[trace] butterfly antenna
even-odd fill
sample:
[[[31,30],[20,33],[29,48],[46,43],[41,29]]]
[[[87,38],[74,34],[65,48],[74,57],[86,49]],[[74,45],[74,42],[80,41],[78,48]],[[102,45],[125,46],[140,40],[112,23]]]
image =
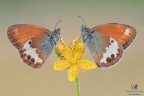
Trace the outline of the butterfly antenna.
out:
[[[77,16],[84,22],[85,27],[86,26],[86,22],[81,16]]]
[[[59,23],[63,21],[59,20],[56,24],[54,28],[55,30],[56,28],[59,24]]]

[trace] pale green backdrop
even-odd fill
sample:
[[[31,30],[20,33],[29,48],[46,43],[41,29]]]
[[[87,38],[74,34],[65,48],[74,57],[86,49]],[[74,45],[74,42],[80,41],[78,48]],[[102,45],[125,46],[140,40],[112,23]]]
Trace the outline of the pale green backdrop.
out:
[[[118,65],[111,69],[103,70],[98,68],[93,70],[87,71],[86,73],[80,72],[79,76],[80,82],[81,96],[129,96],[126,91],[129,90],[131,91],[131,84],[138,84],[138,90],[144,91],[144,40],[144,0],[0,0],[0,63],[0,96],[77,96],[75,82],[71,83],[67,80],[67,72],[63,71],[59,72],[53,70],[53,66],[56,59],[54,52],[50,56],[42,67],[41,69],[33,69],[24,64],[19,57],[18,51],[11,45],[7,38],[7,29],[10,25],[17,24],[33,24],[37,25],[42,26],[51,30],[53,29],[57,21],[61,18],[63,22],[59,26],[61,29],[61,36],[67,43],[79,36],[81,32],[79,27],[84,23],[76,16],[82,16],[86,20],[88,27],[93,27],[100,24],[109,23],[118,23],[127,24],[135,27],[137,31],[137,35],[135,40],[131,46],[126,50],[122,60]],[[86,55],[88,59],[92,60],[89,54]],[[140,94],[143,96],[144,92]]]

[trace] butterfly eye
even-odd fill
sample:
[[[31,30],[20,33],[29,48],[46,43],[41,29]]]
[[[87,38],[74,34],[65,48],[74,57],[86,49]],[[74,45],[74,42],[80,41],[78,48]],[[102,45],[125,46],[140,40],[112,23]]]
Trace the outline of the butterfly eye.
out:
[[[60,28],[58,28],[54,30],[54,33],[58,35],[60,35]]]
[[[84,32],[89,32],[89,28],[88,28],[84,25],[81,26],[81,31]]]
[[[85,28],[82,24],[81,29],[81,31],[84,32],[85,30]]]

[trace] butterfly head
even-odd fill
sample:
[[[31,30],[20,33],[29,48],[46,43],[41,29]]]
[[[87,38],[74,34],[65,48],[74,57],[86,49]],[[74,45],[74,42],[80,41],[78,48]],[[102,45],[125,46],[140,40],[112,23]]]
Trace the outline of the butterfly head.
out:
[[[86,25],[82,25],[81,27],[81,31],[84,32],[89,32],[90,31],[90,27],[89,29]]]
[[[54,34],[59,35],[60,35],[60,28],[55,28],[53,32]]]
[[[81,28],[82,34],[82,38],[84,42],[90,41],[89,40],[91,37],[94,31],[94,30],[91,29],[84,25],[83,24]]]
[[[59,40],[60,32],[60,28],[57,28],[58,24],[62,21],[58,21],[54,28],[54,31],[52,31],[53,35],[52,37],[56,39],[53,40],[56,42]]]
[[[55,46],[60,37],[60,28],[56,28],[49,34],[48,35],[48,39],[50,36],[51,40],[50,41],[53,46]],[[53,42],[53,43],[52,44],[52,42]]]
[[[57,26],[58,26],[60,22],[63,22],[61,20],[57,22],[54,28],[53,34],[54,33],[56,35],[60,35],[60,28],[57,28]]]
[[[86,26],[86,22],[81,16],[77,16],[85,23],[81,26],[82,36],[82,38],[84,43],[88,41],[89,41],[90,37],[91,39],[92,34],[90,34],[94,32],[94,31]]]

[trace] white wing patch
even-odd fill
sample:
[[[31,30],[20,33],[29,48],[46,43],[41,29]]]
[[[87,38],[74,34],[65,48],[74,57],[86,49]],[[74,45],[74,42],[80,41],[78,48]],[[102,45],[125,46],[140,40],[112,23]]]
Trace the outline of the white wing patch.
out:
[[[117,56],[117,55],[119,47],[117,41],[112,38],[110,38],[110,43],[111,43],[108,47],[104,48],[107,50],[105,51],[107,52],[103,53],[103,57],[100,61],[100,63],[107,63],[107,58],[110,57],[111,58],[112,53],[116,58]]]
[[[32,48],[29,43],[30,42],[32,42],[31,38],[30,40],[26,41],[26,42],[23,47],[23,49],[24,49],[26,50],[22,53],[25,54],[28,56],[28,55],[32,56],[30,57],[35,59],[35,60],[34,64],[41,63],[42,63],[43,60],[40,58],[39,58],[37,53],[36,52],[37,48]],[[27,59],[26,57],[25,59]]]

